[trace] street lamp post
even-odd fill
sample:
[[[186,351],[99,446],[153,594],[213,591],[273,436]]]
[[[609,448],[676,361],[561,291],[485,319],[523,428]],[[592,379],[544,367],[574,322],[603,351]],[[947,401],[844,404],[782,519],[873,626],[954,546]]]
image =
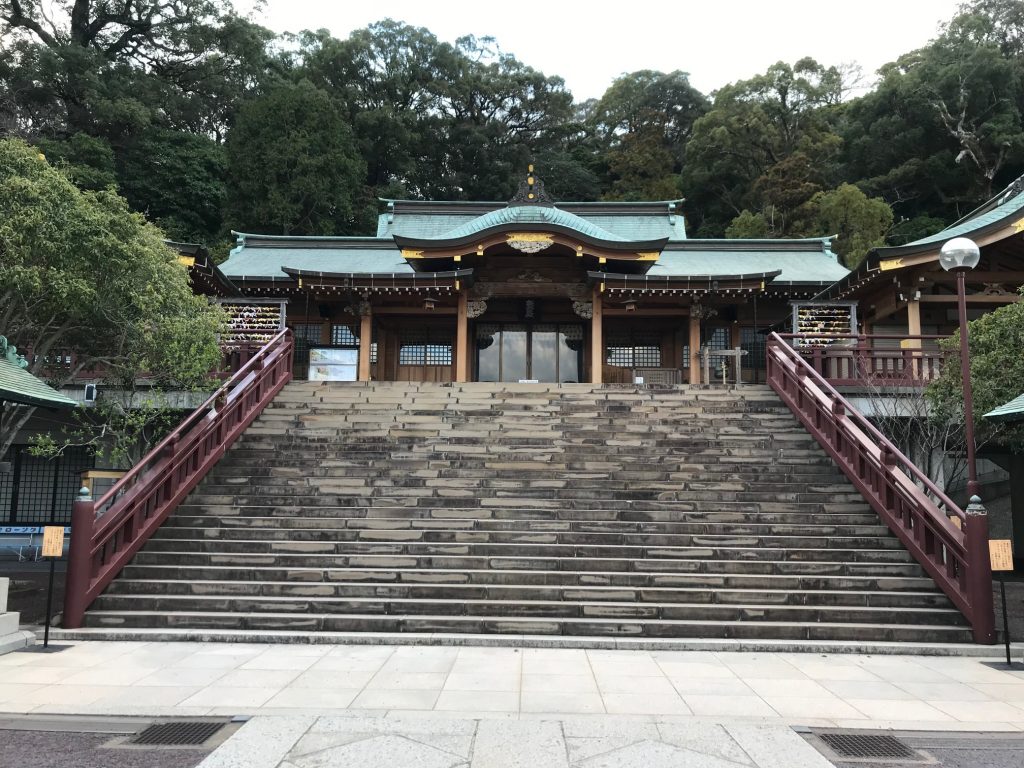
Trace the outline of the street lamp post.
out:
[[[973,399],[970,372],[970,363],[965,278],[966,272],[976,267],[980,259],[980,250],[977,244],[969,238],[953,238],[943,245],[940,252],[940,264],[945,270],[954,272],[957,280],[961,374],[962,378],[968,477],[967,489],[969,498],[978,497],[980,488],[977,479],[973,411]]]
[[[943,268],[956,274],[957,282],[961,370],[964,404],[965,435],[967,451],[969,503],[965,510],[964,530],[966,553],[968,600],[970,604],[972,629],[975,643],[995,643],[994,615],[992,593],[992,577],[989,558],[989,538],[987,512],[981,501],[976,469],[972,390],[971,386],[965,279],[966,272],[976,267],[980,259],[980,250],[977,244],[966,238],[954,238],[943,245],[940,251],[940,263]]]

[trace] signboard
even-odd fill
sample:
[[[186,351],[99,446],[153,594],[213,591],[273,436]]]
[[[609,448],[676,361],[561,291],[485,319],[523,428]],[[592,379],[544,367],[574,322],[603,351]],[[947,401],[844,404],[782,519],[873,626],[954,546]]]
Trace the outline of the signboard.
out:
[[[226,326],[220,337],[220,344],[226,348],[264,345],[284,328],[285,312],[285,301],[257,301],[220,300],[220,304],[226,315]]]
[[[61,526],[48,526],[43,529],[43,540],[41,554],[44,557],[58,558],[63,555],[64,541],[64,528]]]
[[[359,349],[331,348],[314,348],[310,348],[308,377],[309,381],[357,381]]]
[[[1013,562],[1011,540],[990,540],[989,543],[991,566],[992,571],[1012,571],[1014,567]]]
[[[855,334],[857,330],[856,306],[854,302],[792,302],[792,320],[793,332],[801,337],[794,340],[795,346],[827,346]]]

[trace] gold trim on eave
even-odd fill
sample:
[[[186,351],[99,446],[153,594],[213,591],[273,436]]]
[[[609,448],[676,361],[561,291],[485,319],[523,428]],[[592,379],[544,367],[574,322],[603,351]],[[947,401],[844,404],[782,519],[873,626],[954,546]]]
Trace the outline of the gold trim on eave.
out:
[[[406,259],[416,259],[423,258],[423,251],[419,250],[403,249],[401,252],[401,256]]]
[[[506,242],[516,241],[531,242],[538,242],[545,243],[549,245],[553,244],[553,239],[551,235],[543,233],[511,233],[506,236]]]
[[[195,262],[195,257],[182,255],[177,257],[178,263],[186,267],[190,267],[194,266]]]
[[[1024,217],[1016,221],[1012,224],[1013,230],[1014,228],[1015,233],[1019,233],[1024,232]]]
[[[903,258],[896,258],[894,259],[881,260],[879,263],[879,267],[881,271],[885,271],[902,268],[903,262]]]
[[[638,252],[637,255],[639,260],[644,261],[657,261],[661,253],[656,251],[654,252]]]

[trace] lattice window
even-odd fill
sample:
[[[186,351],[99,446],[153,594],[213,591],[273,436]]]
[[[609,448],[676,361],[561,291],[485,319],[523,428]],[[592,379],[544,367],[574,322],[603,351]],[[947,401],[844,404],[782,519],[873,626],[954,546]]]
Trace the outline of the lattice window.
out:
[[[331,330],[331,344],[336,346],[351,347],[357,348],[360,342],[359,338],[348,325],[334,324]]]
[[[706,337],[705,346],[712,351],[721,351],[730,349],[730,338],[729,329],[724,327],[718,327],[710,329],[710,334]]]
[[[758,333],[756,328],[741,328],[741,348],[747,352],[747,354],[744,359],[744,367],[748,366],[754,368],[764,368],[766,361],[766,337],[763,333]]]
[[[613,366],[631,368],[650,367],[654,368],[661,367],[661,352],[660,339],[650,334],[637,333],[635,334],[618,334],[610,336],[606,344],[606,363]]]
[[[291,325],[293,336],[296,341],[303,341],[309,344],[317,344],[320,342],[322,325],[319,323],[296,323]]]
[[[400,338],[398,365],[415,365],[448,366],[453,363],[453,345],[449,334],[427,331],[403,331]]]

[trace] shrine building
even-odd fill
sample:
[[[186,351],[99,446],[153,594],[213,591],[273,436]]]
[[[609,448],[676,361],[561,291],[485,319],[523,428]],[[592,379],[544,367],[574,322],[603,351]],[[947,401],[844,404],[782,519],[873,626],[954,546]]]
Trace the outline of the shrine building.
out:
[[[700,383],[708,378],[763,382],[765,332],[792,317],[794,302],[804,302],[849,275],[831,248],[831,238],[742,240],[688,239],[679,201],[554,203],[532,172],[509,203],[388,200],[374,237],[294,237],[237,233],[237,246],[219,270],[246,300],[241,327],[250,340],[259,321],[251,308],[262,303],[271,327],[281,306],[297,340],[295,376],[337,380],[633,383],[639,377],[647,383]],[[856,332],[844,314],[840,330]]]

